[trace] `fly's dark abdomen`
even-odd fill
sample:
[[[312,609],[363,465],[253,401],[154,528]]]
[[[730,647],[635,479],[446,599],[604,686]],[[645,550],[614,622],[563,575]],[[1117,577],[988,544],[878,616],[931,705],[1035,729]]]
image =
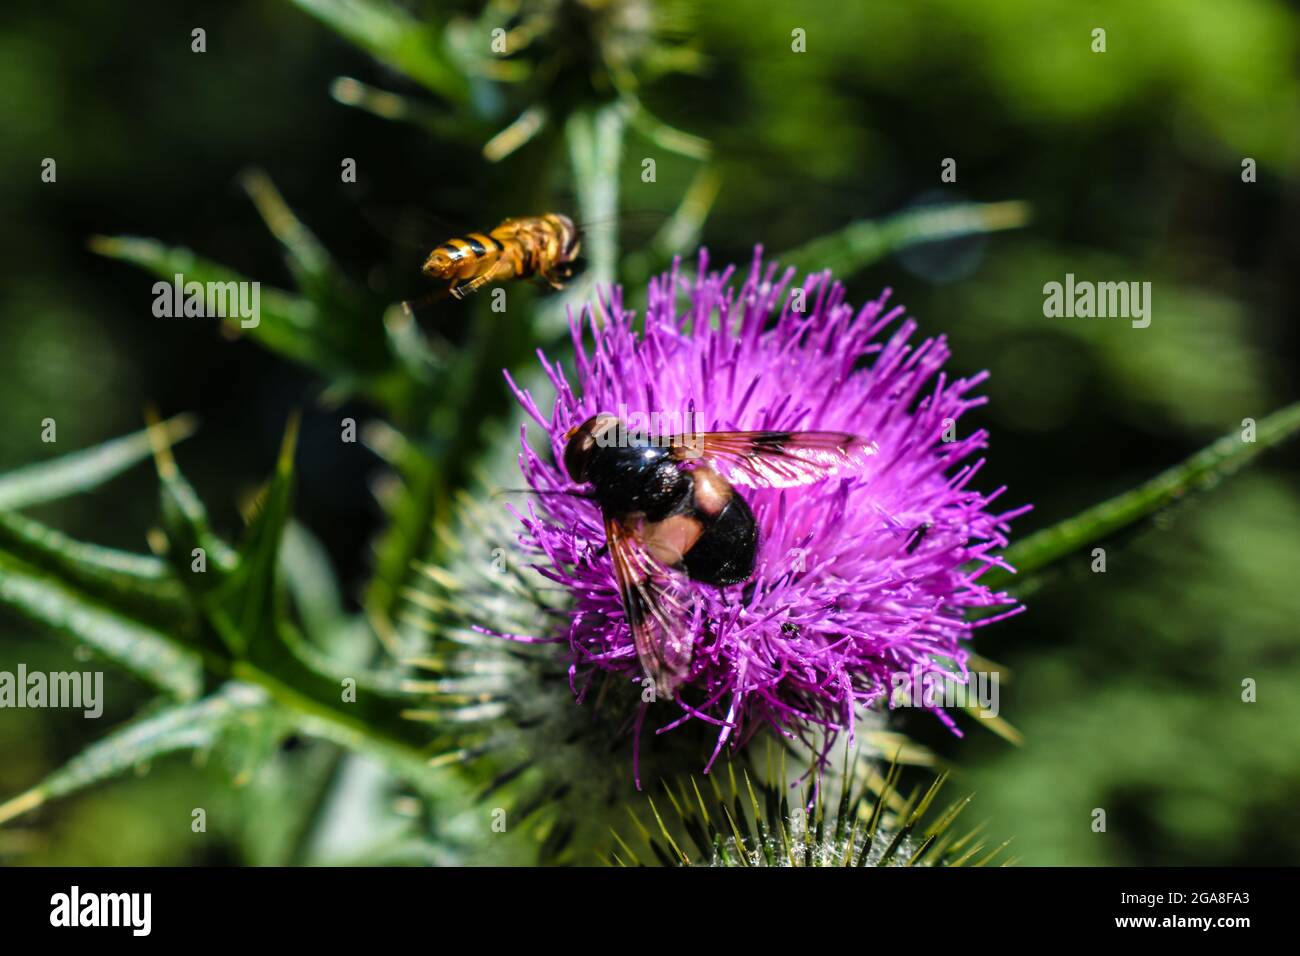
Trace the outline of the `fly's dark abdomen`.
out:
[[[688,475],[681,471],[666,448],[645,445],[640,447],[598,447],[592,450],[587,469],[587,478],[595,487],[597,501],[608,511],[615,514],[643,514],[648,522],[660,521],[672,514],[680,512],[692,494],[692,482]]]
[[[704,520],[704,530],[700,538],[686,554],[683,561],[688,577],[719,588],[748,580],[753,573],[757,547],[757,530],[754,515],[745,501],[738,495],[733,495],[722,511],[715,516]]]

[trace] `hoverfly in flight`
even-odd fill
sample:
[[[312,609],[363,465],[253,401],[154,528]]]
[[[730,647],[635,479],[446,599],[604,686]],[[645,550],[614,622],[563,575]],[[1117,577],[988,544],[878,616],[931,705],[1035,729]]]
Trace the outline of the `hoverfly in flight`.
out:
[[[581,247],[581,233],[569,217],[554,212],[541,215],[506,219],[488,233],[474,233],[451,239],[434,249],[423,264],[422,271],[432,278],[450,281],[449,292],[459,300],[489,283],[537,276],[557,290],[572,277]]]
[[[810,484],[859,469],[878,449],[877,444],[850,433],[826,431],[756,431],[657,436],[628,432],[619,417],[600,413],[567,432],[563,463],[573,481],[593,486],[592,498],[602,510],[606,540],[624,610],[641,666],[659,695],[670,700],[689,673],[691,655],[682,608],[664,585],[669,572],[720,588],[746,581],[753,573],[758,545],[758,530],[753,512],[734,487],[785,488]]]

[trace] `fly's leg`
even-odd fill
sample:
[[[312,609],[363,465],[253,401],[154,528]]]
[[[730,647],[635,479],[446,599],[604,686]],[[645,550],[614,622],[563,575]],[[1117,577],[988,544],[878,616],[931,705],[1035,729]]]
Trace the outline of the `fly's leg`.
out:
[[[501,259],[483,274],[471,280],[467,283],[453,291],[453,295],[460,299],[471,293],[476,291],[484,285],[492,281],[498,271],[500,271]]]
[[[556,278],[552,273],[546,272],[539,272],[538,277],[546,283],[551,289],[558,290],[562,290],[564,286],[563,282]]]

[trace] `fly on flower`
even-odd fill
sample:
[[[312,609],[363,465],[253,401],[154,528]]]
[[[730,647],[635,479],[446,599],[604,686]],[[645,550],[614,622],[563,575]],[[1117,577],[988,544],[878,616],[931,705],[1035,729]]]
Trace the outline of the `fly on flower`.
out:
[[[663,584],[672,572],[718,589],[743,582],[753,574],[759,534],[753,511],[733,485],[755,488],[788,488],[815,483],[858,468],[879,448],[862,437],[845,432],[801,431],[720,432],[664,436],[630,432],[617,416],[601,413],[566,432],[565,467],[573,481],[590,484],[602,513],[606,538],[624,611],[642,668],[660,696],[671,700],[689,672],[691,649],[682,608]]]
[[[764,726],[808,740],[851,730],[872,706],[889,706],[893,675],[918,671],[960,681],[966,678],[967,642],[979,628],[1020,610],[1014,599],[980,581],[989,567],[1002,566],[1010,521],[1026,508],[997,509],[1001,489],[975,490],[988,433],[964,426],[986,376],[952,377],[943,371],[950,354],[944,337],[918,338],[915,323],[882,297],[855,308],[827,272],[803,276],[796,301],[793,269],[781,273],[757,253],[749,270],[710,271],[704,252],[690,275],[680,266],[651,282],[645,310],[638,315],[615,286],[572,321],[573,372],[542,359],[554,403],[544,412],[526,389],[514,388],[525,410],[545,432],[549,454],[521,442],[520,469],[538,504],[517,515],[539,571],[570,595],[565,621],[556,631],[513,638],[566,641],[571,685],[581,700],[602,671],[643,685],[648,674],[678,712],[658,732],[698,719],[719,729],[710,767],[728,741],[737,748]],[[633,425],[653,408],[672,418],[688,408],[707,410],[695,435],[686,424]],[[937,704],[931,711],[952,727],[954,721]]]

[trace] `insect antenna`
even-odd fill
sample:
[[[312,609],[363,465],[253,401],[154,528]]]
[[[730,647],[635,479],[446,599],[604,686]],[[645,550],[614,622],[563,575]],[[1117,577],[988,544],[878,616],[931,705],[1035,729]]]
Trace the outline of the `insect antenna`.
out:
[[[555,490],[551,491],[526,488],[503,488],[494,492],[492,497],[496,498],[509,494],[524,494],[540,496],[563,496],[591,500],[594,496],[594,492],[577,490]]]

